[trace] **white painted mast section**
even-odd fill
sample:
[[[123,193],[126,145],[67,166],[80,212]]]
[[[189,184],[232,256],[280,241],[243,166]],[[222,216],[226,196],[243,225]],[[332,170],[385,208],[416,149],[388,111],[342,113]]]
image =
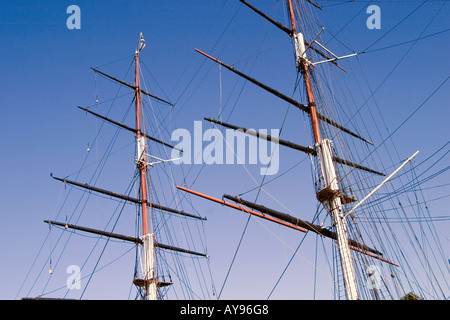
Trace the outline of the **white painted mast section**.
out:
[[[304,43],[304,38],[302,33],[300,32],[293,35],[295,47],[296,50],[295,51],[297,64],[298,66],[300,62],[303,61],[309,64],[309,62],[306,58],[306,51]]]
[[[322,202],[325,208],[332,218],[336,229],[337,239],[340,254],[346,294],[348,300],[357,300],[358,298],[357,288],[352,256],[348,241],[349,240],[346,222],[343,212],[341,198],[340,199],[337,180],[338,180],[332,157],[332,141],[328,139],[324,139],[315,145],[321,176],[321,184],[322,190],[327,188],[332,196]]]
[[[145,136],[142,135],[141,137],[136,140],[137,148],[137,164],[146,164],[147,162],[147,153],[146,140]]]
[[[141,261],[142,261],[142,268],[143,278],[145,285],[145,300],[158,300],[157,293],[156,265],[155,257],[154,242],[154,234],[152,233],[140,237],[143,242]]]

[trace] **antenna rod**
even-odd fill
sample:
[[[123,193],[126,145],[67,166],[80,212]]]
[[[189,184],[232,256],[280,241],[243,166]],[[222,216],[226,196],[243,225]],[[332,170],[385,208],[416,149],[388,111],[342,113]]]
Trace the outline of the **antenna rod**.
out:
[[[409,158],[399,167],[381,183],[373,190],[363,199],[356,205],[346,214],[345,214],[344,218],[351,214],[360,206],[371,196],[383,185],[389,180],[402,168],[414,158],[419,152],[420,151],[417,151]]]

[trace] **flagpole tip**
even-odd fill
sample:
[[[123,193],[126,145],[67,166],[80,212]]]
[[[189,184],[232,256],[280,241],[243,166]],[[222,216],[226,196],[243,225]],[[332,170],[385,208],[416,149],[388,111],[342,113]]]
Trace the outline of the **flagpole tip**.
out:
[[[136,53],[139,53],[145,46],[145,40],[143,36],[142,35],[142,31],[140,34],[139,41],[138,50],[137,48]]]

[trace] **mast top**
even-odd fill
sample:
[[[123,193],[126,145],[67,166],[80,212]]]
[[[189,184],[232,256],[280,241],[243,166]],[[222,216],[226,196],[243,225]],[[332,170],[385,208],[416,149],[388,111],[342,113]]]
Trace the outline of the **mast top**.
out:
[[[135,52],[136,55],[138,55],[141,50],[145,47],[145,40],[142,34],[142,32],[140,32],[140,34],[138,48]]]

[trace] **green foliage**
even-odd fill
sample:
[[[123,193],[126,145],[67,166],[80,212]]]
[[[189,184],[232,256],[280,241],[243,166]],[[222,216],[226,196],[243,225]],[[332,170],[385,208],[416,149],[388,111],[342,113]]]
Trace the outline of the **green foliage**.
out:
[[[399,300],[423,300],[420,297],[411,292],[408,293]]]

